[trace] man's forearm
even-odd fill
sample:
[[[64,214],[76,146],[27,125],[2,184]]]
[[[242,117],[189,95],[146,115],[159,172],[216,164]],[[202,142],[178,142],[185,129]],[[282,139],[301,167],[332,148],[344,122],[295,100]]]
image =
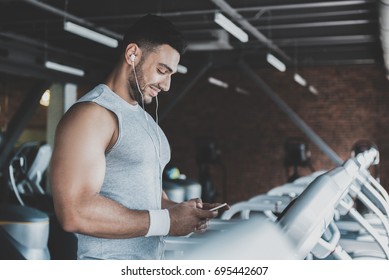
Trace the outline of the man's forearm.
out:
[[[70,205],[64,207],[58,211],[60,221],[65,230],[98,237],[107,238],[126,238],[144,236],[147,232],[149,225],[149,216],[148,211],[134,210],[128,209],[116,202],[108,198],[98,195],[97,195],[92,198],[86,199],[76,205]]]

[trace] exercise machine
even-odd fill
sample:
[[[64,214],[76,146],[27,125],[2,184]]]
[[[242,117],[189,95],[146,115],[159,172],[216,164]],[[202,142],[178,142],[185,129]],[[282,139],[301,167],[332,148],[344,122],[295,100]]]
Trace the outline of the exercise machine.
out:
[[[6,204],[2,203],[0,206],[0,260],[13,260],[34,259],[43,260],[50,259],[50,254],[47,246],[49,233],[49,217],[43,212],[33,208],[11,204]]]
[[[378,151],[373,148],[347,160],[342,166],[333,169],[316,178],[294,201],[292,205],[287,208],[278,222],[281,227],[283,233],[291,240],[295,247],[296,251],[296,255],[298,259],[306,259],[311,252],[318,258],[325,258],[332,253],[335,258],[342,259],[351,259],[351,256],[341,247],[339,243],[341,236],[334,219],[340,208],[347,209],[347,213],[358,213],[351,207],[347,207],[347,198],[351,187],[354,183],[356,178],[368,168],[376,159],[378,155]],[[361,223],[374,238],[384,254],[384,258],[389,259],[389,250],[387,241],[380,237],[376,230],[367,223]],[[362,218],[356,214],[354,217]]]
[[[52,259],[76,259],[77,245],[76,236],[72,233],[65,232],[61,227],[55,215],[53,202],[50,194],[45,191],[45,173],[49,165],[51,157],[51,146],[33,141],[23,144],[18,148],[10,159],[6,173],[6,198],[5,205],[3,209],[3,215],[6,226],[8,238],[3,240],[3,245],[10,250],[3,250],[5,259],[12,259],[15,254],[11,254],[6,258],[6,254],[16,250],[21,250],[11,238],[16,238],[18,242],[23,244],[24,237],[27,241],[30,232],[30,228],[37,228],[37,223],[41,224],[44,223],[46,227],[40,226],[41,234],[34,233],[35,238],[41,238],[41,244],[45,244],[49,253],[45,255],[41,254],[39,256]],[[26,259],[36,255],[24,254],[18,254]],[[28,248],[30,241],[25,243]],[[19,225],[22,221],[25,226]],[[15,226],[10,227],[11,223]]]
[[[288,183],[267,194],[256,196],[246,201],[238,202],[222,215],[223,224],[213,234],[198,236],[192,234],[183,238],[175,238],[175,250],[181,250],[186,253],[179,255],[185,258],[226,258],[292,259],[389,259],[389,249],[388,242],[389,230],[387,194],[381,185],[370,176],[367,169],[378,160],[378,151],[372,148],[345,161],[343,165],[328,171],[318,171],[308,176],[299,178],[292,183]],[[360,199],[370,211],[369,216],[360,214],[355,207],[355,199]],[[272,234],[264,235],[260,238],[257,231],[268,227],[270,221],[274,225]],[[274,242],[282,242],[287,249],[283,250],[275,245]],[[252,239],[251,232],[257,233],[257,239]],[[264,213],[262,216],[252,215],[253,212]],[[272,244],[276,247],[270,248],[265,244]],[[239,250],[234,244],[238,244],[243,250]],[[272,215],[266,215],[266,211],[270,211]],[[244,226],[250,222],[251,228]],[[280,250],[278,254],[270,250]],[[244,239],[248,243],[241,243]]]

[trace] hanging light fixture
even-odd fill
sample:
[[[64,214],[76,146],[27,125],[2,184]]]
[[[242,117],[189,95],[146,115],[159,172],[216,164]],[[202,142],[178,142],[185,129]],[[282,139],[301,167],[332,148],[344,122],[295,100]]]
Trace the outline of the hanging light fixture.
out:
[[[301,85],[302,86],[304,86],[304,88],[307,84],[306,80],[303,77],[297,73],[295,73],[294,76],[294,81]]]
[[[315,95],[319,95],[319,94],[318,90],[313,86],[311,84],[308,88],[311,93]]]
[[[286,65],[281,61],[273,55],[270,53],[268,53],[266,57],[267,62],[270,64],[278,70],[282,72],[285,72],[286,70]]]
[[[85,75],[85,71],[84,70],[69,66],[50,61],[46,61],[45,64],[45,66],[46,68],[62,72],[78,76],[83,76]]]
[[[209,77],[208,80],[208,82],[214,85],[224,88],[228,88],[230,86],[227,83],[213,77]]]
[[[180,64],[178,64],[177,68],[177,72],[182,74],[186,74],[188,72],[188,68],[187,67]]]
[[[221,13],[217,12],[215,15],[214,21],[219,25],[238,39],[242,42],[248,42],[248,34],[236,25],[230,20]]]
[[[118,40],[92,30],[82,26],[69,21],[64,22],[64,30],[88,39],[113,48],[116,48],[118,45]]]

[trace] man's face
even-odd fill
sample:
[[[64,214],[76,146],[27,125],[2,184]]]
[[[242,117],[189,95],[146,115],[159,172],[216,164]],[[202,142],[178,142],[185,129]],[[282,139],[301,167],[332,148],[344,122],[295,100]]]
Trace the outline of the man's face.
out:
[[[174,49],[168,45],[162,45],[154,51],[149,53],[145,58],[143,57],[135,67],[136,76],[138,81],[139,87],[143,94],[145,103],[147,104],[151,102],[153,97],[156,97],[160,91],[168,91],[170,87],[171,77],[177,70],[180,57],[179,53]],[[141,103],[141,96],[138,89],[135,76],[131,75],[129,78],[129,84],[134,95],[132,98]]]

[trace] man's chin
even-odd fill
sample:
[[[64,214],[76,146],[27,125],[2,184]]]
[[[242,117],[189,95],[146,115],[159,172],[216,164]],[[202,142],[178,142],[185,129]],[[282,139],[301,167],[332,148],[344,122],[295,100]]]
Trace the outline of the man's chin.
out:
[[[142,103],[146,104],[150,104],[152,101],[152,97],[151,97],[147,95],[146,94],[143,98],[141,94],[139,94],[136,99],[139,104],[143,104]]]
[[[145,104],[149,104],[152,103],[153,98],[149,96],[148,96],[144,98],[144,102]]]

